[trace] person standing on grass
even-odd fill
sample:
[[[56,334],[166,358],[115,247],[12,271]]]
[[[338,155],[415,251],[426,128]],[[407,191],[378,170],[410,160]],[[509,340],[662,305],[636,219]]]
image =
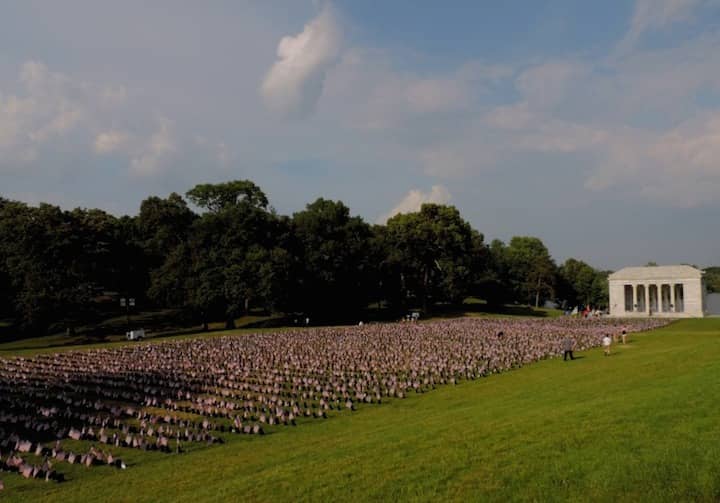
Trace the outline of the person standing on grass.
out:
[[[622,344],[626,344],[627,331],[625,327],[623,327],[621,335],[622,340]]]
[[[567,336],[563,341],[563,360],[566,361],[568,356],[569,356],[571,360],[574,360],[573,350],[574,346],[574,341],[571,337]]]
[[[610,353],[610,348],[612,341],[611,337],[607,334],[606,334],[604,338],[602,340],[602,344],[604,351],[604,355],[609,357]]]

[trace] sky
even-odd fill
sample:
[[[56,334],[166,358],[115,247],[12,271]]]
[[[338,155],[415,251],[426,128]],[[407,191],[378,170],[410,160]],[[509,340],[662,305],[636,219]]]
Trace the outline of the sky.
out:
[[[49,202],[66,208],[97,207],[115,214],[137,214],[141,200],[151,195],[183,194],[196,184],[249,178],[261,187],[279,213],[292,214],[319,197],[340,200],[370,223],[381,223],[397,212],[416,211],[424,201],[453,205],[488,241],[526,234],[541,237],[559,263],[572,256],[604,270],[653,262],[720,266],[720,0],[535,1],[321,0],[205,1],[5,0],[0,17],[0,196],[32,203]]]

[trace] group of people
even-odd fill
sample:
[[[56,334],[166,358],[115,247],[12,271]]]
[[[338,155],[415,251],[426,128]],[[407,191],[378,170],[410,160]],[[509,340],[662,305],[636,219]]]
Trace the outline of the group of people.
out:
[[[628,331],[628,327],[624,326],[617,332],[613,332],[612,334],[605,334],[602,339],[601,343],[604,352],[604,356],[610,356],[612,343],[620,341],[623,345],[627,343]],[[568,357],[572,360],[574,360],[574,356],[573,352],[575,344],[574,340],[568,336],[563,341],[563,360],[567,361]]]

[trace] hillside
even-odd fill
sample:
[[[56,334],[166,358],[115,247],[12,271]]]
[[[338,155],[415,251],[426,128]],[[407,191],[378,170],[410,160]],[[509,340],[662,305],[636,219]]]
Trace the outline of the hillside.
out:
[[[616,347],[612,357],[603,357],[601,350],[589,350],[573,362],[551,359],[513,371],[373,407],[264,437],[234,437],[225,445],[205,448],[180,456],[127,452],[128,470],[72,468],[70,475],[82,473],[82,483],[44,484],[5,474],[4,501],[87,501],[99,498],[116,501],[163,501],[236,500],[250,501],[405,500],[637,500],[667,501],[690,500],[716,500],[720,494],[720,428],[716,415],[720,388],[720,320],[685,320],[651,333],[633,336],[626,347]]]

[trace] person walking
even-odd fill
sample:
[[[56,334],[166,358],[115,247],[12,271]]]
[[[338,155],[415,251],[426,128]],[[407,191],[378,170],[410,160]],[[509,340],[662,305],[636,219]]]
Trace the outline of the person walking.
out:
[[[607,333],[604,338],[602,340],[602,344],[604,351],[604,355],[609,357],[610,353],[610,349],[612,342],[611,338]]]
[[[573,350],[574,346],[574,340],[567,335],[563,341],[563,360],[566,361],[569,355],[571,360],[574,360]]]

